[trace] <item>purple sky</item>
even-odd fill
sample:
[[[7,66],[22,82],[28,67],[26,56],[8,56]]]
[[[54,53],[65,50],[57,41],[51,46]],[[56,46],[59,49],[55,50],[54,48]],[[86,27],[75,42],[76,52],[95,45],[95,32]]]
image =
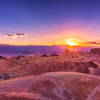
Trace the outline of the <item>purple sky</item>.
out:
[[[63,44],[67,38],[74,38],[86,41],[99,41],[100,39],[100,0],[0,0],[0,43],[9,44],[25,45],[26,44],[37,44],[42,45],[42,44],[46,45],[51,44],[55,44],[59,43]],[[17,36],[16,33],[23,33],[28,35],[22,36]],[[10,33],[14,35],[15,36],[7,36],[7,33]]]

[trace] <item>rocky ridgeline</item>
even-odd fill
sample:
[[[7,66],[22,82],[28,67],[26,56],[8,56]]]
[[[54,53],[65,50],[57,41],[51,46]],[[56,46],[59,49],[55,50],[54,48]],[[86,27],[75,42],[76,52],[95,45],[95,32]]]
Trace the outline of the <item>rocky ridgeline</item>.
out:
[[[1,77],[2,79],[6,79],[6,77],[15,77],[28,75],[35,74],[33,75],[38,75],[50,72],[55,72],[59,71],[64,72],[62,71],[71,72],[77,72],[89,74],[90,74],[92,69],[94,72],[97,71],[98,67],[98,65],[93,62],[78,62],[64,61],[60,61],[50,60],[42,62],[28,62],[27,57],[26,60],[24,62],[13,60],[13,62],[6,61],[6,62],[4,61],[0,62],[1,63],[3,64],[0,64],[0,69],[1,69],[0,71],[2,72],[1,74],[5,77]],[[5,75],[2,74],[5,73]]]
[[[93,48],[95,49],[91,49],[90,52],[90,53],[98,55],[100,55],[100,48]]]
[[[0,61],[0,80],[3,80],[16,77],[29,75],[33,74],[35,75],[39,75],[50,72],[57,72],[59,71],[64,72],[62,71],[71,72],[78,72],[82,73],[91,74],[100,75],[100,65],[94,62],[98,61],[100,64],[99,60],[100,62],[99,56],[98,58],[94,56],[92,56],[91,56],[90,52],[89,54],[85,53],[71,53],[71,51],[69,55],[65,54],[67,55],[55,55],[57,54],[47,55],[45,54],[41,56],[30,56],[24,57],[26,56],[20,56],[9,58],[3,59],[5,58],[1,57],[2,59]],[[95,58],[95,61],[94,61],[93,57]],[[85,59],[83,60],[79,60],[81,59]],[[69,52],[68,50],[67,53]],[[87,55],[89,56],[86,56]],[[82,58],[81,57],[82,55]]]
[[[4,81],[0,82],[0,100],[100,100],[100,79],[99,77],[86,74],[70,72],[54,72],[56,73],[51,73],[45,74],[38,76],[34,77],[32,76],[13,79],[6,81]]]

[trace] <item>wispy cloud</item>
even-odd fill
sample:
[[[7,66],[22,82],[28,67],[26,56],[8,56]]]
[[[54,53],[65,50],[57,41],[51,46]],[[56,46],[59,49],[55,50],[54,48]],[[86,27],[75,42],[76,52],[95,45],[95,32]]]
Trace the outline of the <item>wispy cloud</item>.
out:
[[[92,41],[90,42],[86,42],[83,44],[90,45],[100,45],[100,42]]]
[[[12,38],[25,37],[28,35],[26,33],[8,33],[5,35]]]
[[[24,33],[17,33],[15,34],[19,37],[26,37],[28,35]]]

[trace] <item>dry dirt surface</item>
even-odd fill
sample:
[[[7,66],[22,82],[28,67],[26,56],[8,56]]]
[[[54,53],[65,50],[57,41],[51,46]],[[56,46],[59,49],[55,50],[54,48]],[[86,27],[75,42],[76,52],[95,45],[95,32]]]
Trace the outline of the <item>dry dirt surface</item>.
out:
[[[90,75],[81,73],[71,72],[52,72],[54,73],[41,74],[43,75],[35,76],[31,76],[23,77],[12,79],[7,80],[3,81],[0,81],[0,100],[100,100],[100,78],[97,76]]]

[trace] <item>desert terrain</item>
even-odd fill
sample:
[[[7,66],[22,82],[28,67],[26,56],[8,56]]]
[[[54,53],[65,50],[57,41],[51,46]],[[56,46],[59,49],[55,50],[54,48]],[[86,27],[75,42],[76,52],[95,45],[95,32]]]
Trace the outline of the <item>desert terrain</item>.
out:
[[[23,56],[19,56],[8,58],[2,57],[1,55],[0,60],[0,100],[100,100],[100,49],[98,48],[94,48],[96,49],[92,49],[88,52],[83,52],[73,51],[75,52],[66,49],[65,53],[60,55],[54,54],[49,54],[51,55],[45,54],[41,55]]]

